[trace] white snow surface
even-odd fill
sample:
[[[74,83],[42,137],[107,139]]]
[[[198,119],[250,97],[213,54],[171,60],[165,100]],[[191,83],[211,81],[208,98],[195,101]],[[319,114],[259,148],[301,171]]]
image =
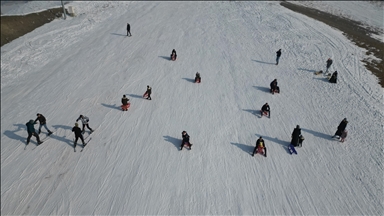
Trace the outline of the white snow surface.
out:
[[[1,215],[383,215],[383,174],[384,112],[383,91],[374,75],[366,69],[361,61],[365,56],[364,51],[345,38],[342,33],[322,23],[284,8],[277,2],[72,2],[78,17],[55,20],[1,47]],[[27,134],[25,124],[28,120],[36,118],[36,113],[42,113],[47,119],[48,128],[55,131],[51,138],[37,148],[34,136],[24,151]],[[80,143],[74,153],[72,127],[80,114],[88,116],[93,130],[92,139],[82,153]],[[295,125],[301,126],[305,140],[297,155],[291,155],[286,151]],[[330,71],[338,70],[339,75],[338,84],[329,83],[323,76],[312,73],[325,68],[325,60],[333,55],[334,61]],[[348,119],[348,137],[344,143],[330,139],[343,117]],[[264,138],[269,156],[250,155],[259,136]],[[192,150],[179,150],[182,130],[188,131],[194,145]],[[126,113],[119,110],[120,100],[124,93],[130,98],[131,108]],[[266,101],[271,105],[271,118],[259,117],[259,110]],[[268,92],[270,82],[277,78],[282,94],[273,95]],[[153,87],[152,101],[141,98],[148,84]],[[169,60],[171,49],[176,49],[179,58],[174,62]],[[275,65],[275,52],[281,48],[282,54],[279,65]],[[202,84],[192,83],[197,70],[202,76]],[[132,37],[126,37],[126,22],[131,24]],[[41,138],[47,133],[43,128]]]

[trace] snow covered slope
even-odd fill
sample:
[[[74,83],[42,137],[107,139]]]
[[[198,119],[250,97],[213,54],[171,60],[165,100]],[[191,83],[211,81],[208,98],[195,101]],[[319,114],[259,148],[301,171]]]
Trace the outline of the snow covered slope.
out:
[[[77,17],[53,21],[1,47],[1,211],[3,215],[221,215],[314,215],[349,214],[383,215],[383,92],[374,76],[360,62],[365,52],[349,42],[340,32],[321,23],[281,7],[278,2],[72,2],[78,13]],[[37,112],[47,117],[48,127],[56,131],[52,138],[35,148],[35,140],[24,150],[27,134],[25,124],[29,119],[35,119]],[[90,117],[90,126],[96,130],[84,152],[74,152],[72,127],[80,114]],[[297,149],[299,155],[290,155],[287,150],[291,134],[296,125],[300,125],[305,139],[303,147]],[[338,84],[331,84],[323,76],[315,76],[313,72],[325,69],[325,62],[328,57],[335,59],[330,71],[339,71]],[[330,139],[343,117],[349,120],[347,142],[341,143]],[[249,156],[259,135],[265,139],[269,157]],[[188,132],[194,145],[192,150],[178,151],[183,129]],[[271,118],[259,118],[258,111],[266,101],[271,105]],[[119,111],[120,100],[124,93],[131,99],[131,108],[126,112]],[[270,82],[277,78],[282,94],[272,95],[268,92]],[[153,87],[152,101],[141,98],[148,84]],[[177,49],[178,61],[168,61],[171,49]],[[281,48],[283,53],[279,65],[275,65],[275,52]],[[202,84],[192,83],[197,71],[201,73]],[[132,37],[126,37],[125,25],[130,22]]]

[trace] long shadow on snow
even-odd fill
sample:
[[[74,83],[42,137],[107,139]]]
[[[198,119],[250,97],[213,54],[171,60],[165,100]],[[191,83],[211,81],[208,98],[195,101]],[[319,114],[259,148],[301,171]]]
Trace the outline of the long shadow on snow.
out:
[[[127,36],[127,35],[115,33],[111,33],[112,35],[123,36]]]
[[[108,104],[101,103],[102,105],[109,108],[121,110],[120,106],[116,106],[116,104],[112,105],[108,105]]]
[[[323,138],[325,139],[332,140],[331,136],[333,135],[331,135],[322,133],[307,129],[303,128],[301,128],[302,131],[312,134],[317,137]]]
[[[243,109],[243,111],[246,111],[256,116],[260,116],[260,110],[253,110]]]
[[[270,88],[259,86],[252,86],[255,88],[261,91],[270,93]]]
[[[288,148],[289,144],[290,146],[290,142],[289,141],[279,140],[277,137],[275,138],[270,137],[257,134],[254,134],[258,137],[263,136],[261,137],[265,140],[268,140],[272,142],[276,143],[280,145],[285,149],[287,153],[291,153],[290,152]],[[268,147],[268,143],[266,143],[266,147]]]
[[[186,78],[181,78],[188,81],[194,83],[196,81],[194,79]]]
[[[171,60],[170,56],[157,56],[167,60]]]
[[[320,80],[325,82],[330,83],[329,80],[325,77],[318,77],[320,78],[317,77],[312,78],[315,79]]]
[[[166,142],[167,141],[171,143],[178,149],[180,148],[181,143],[181,139],[176,138],[168,136],[163,136]]]
[[[318,70],[313,70],[301,68],[298,68],[298,70],[305,71],[313,73],[317,71],[320,71]]]
[[[252,59],[252,61],[259,62],[257,63],[270,64],[275,65],[276,63],[265,62],[257,60]]]
[[[254,146],[244,145],[246,144],[235,143],[231,142],[231,144],[236,146],[248,154],[252,154],[253,150],[254,150]]]
[[[26,125],[24,124],[12,124],[18,128],[14,130],[13,131],[9,130],[4,131],[4,135],[11,139],[18,140],[22,142],[25,142],[27,137],[27,131],[26,133],[26,137],[22,137],[22,136],[16,134],[16,132],[24,130],[25,132],[26,130]],[[32,142],[32,139],[31,140]]]
[[[141,95],[127,94],[131,97],[136,98],[143,98],[143,96]]]
[[[51,137],[51,139],[54,138],[59,141],[66,143],[70,146],[73,147],[73,146],[72,142],[73,143],[74,136],[73,134],[73,139],[71,140],[72,139],[67,139],[66,136],[61,137],[54,134],[52,134]],[[61,128],[61,129],[66,130],[72,131],[72,127],[71,126],[63,125],[52,125],[52,126],[55,130],[56,131]],[[81,142],[80,138],[78,142],[80,141]]]

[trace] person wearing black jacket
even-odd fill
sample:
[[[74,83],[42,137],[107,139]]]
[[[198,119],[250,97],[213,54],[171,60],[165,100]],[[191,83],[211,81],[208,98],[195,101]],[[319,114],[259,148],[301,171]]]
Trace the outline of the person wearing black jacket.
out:
[[[299,125],[297,125],[293,132],[291,137],[292,139],[291,138],[291,143],[294,147],[299,146],[299,141],[301,133],[301,129]]]
[[[127,23],[127,36],[132,36],[130,30],[130,25],[131,24]]]
[[[173,49],[171,55],[171,60],[176,60],[177,56],[175,49]]]
[[[147,86],[147,90],[145,94],[147,94],[147,98],[145,99],[151,100],[151,95],[150,97],[151,93],[151,89],[152,89],[148,84]]]
[[[121,101],[123,105],[121,107],[123,111],[127,111],[128,109],[129,99],[125,96],[127,95],[123,95],[123,99],[122,97]]]
[[[269,103],[267,103],[263,105],[261,109],[261,116],[262,116],[264,112],[268,112],[268,117],[270,117],[270,108],[268,104]]]
[[[338,73],[336,70],[332,75],[329,80],[330,83],[337,83],[337,77]]]
[[[49,136],[50,135],[53,133],[53,132],[49,130],[46,124],[46,119],[42,114],[38,113],[37,112],[37,117],[35,121],[34,122],[35,124],[38,120],[40,124],[38,131],[38,135],[39,134],[41,133],[41,129],[44,125],[44,127],[47,131]]]
[[[330,57],[326,62],[326,72],[328,72],[328,70],[332,64],[333,62],[333,61]]]
[[[75,125],[72,129],[72,133],[73,131],[75,135],[74,146],[74,148],[76,148],[77,142],[79,138],[80,138],[83,144],[83,146],[86,146],[82,133],[82,128],[81,130],[78,126],[78,123],[75,123]]]
[[[275,92],[279,93],[279,87],[277,85],[277,79],[274,79],[270,84],[270,91],[273,95]]]
[[[257,154],[258,148],[262,148],[264,151],[264,155],[266,158],[266,153],[267,155],[266,150],[265,143],[261,136],[260,136],[258,140],[256,141],[256,145],[253,151],[252,156],[253,157],[256,152]]]
[[[190,138],[190,137],[185,130],[184,132],[183,130],[182,135],[182,143],[180,147],[180,150],[182,150],[185,144],[186,145],[189,147],[190,150],[192,145],[189,140]]]
[[[346,127],[348,123],[347,119],[345,118],[344,118],[339,125],[336,132],[334,136],[331,137],[334,138],[337,136],[340,138]]]
[[[37,141],[38,145],[42,143],[40,139],[38,134],[35,131],[34,124],[36,124],[34,120],[32,118],[30,121],[26,123],[27,130],[28,134],[27,141],[26,145],[28,145],[30,141],[30,138],[33,136],[35,136]]]
[[[281,49],[280,49],[275,53],[277,54],[276,61],[276,65],[278,65],[280,56],[281,56]]]

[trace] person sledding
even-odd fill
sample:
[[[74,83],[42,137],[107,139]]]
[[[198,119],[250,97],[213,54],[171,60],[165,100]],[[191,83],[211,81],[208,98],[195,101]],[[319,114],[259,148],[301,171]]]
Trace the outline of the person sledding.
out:
[[[273,95],[275,93],[280,93],[280,90],[278,85],[277,84],[277,79],[274,79],[270,84],[270,91]]]
[[[201,77],[199,72],[197,72],[195,78],[195,83],[200,83],[201,81]]]
[[[339,125],[336,132],[334,136],[331,137],[333,138],[338,137],[338,139],[340,139],[342,135],[342,134],[345,130],[347,126],[348,122],[346,118],[344,118]]]
[[[123,98],[121,100],[122,104],[121,107],[123,111],[127,111],[130,106],[129,99],[125,96],[127,95],[123,95]]]
[[[175,49],[173,49],[171,55],[170,56],[172,61],[175,61],[177,57],[177,55]]]
[[[265,143],[261,136],[260,136],[258,140],[256,141],[256,145],[253,151],[252,156],[252,158],[255,154],[259,153],[265,156],[266,157],[267,157],[266,146],[265,148]]]
[[[337,83],[337,76],[338,74],[336,70],[329,78],[329,82],[332,83]]]
[[[183,131],[182,134],[182,143],[180,147],[180,150],[182,150],[184,146],[187,146],[189,149],[190,151],[191,149],[192,144],[190,142],[190,137],[186,131]]]
[[[152,88],[148,85],[147,84],[147,89],[143,96],[145,98],[149,100],[151,100],[151,95],[150,97]]]
[[[303,143],[304,138],[301,134],[301,129],[299,125],[297,125],[295,129],[293,131],[291,136],[292,140],[291,138],[291,144],[295,147],[299,147],[297,146],[301,147],[302,145],[302,141]]]
[[[270,119],[270,108],[268,104],[269,103],[265,103],[262,107],[260,113],[261,111],[261,116],[265,115],[269,117]]]

